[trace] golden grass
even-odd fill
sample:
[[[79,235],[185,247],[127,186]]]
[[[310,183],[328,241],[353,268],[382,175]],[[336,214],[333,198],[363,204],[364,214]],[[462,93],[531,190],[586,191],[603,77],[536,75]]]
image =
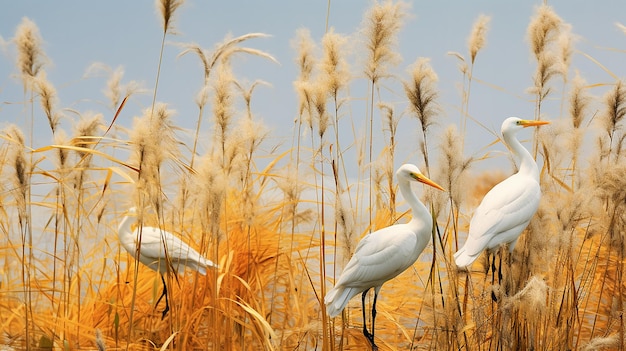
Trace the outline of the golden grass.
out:
[[[18,71],[22,74],[25,92],[32,94],[29,119],[51,129],[51,143],[34,151],[18,126],[7,126],[0,135],[0,345],[17,349],[222,350],[362,350],[369,345],[362,332],[360,299],[353,299],[340,318],[327,319],[322,299],[354,249],[358,238],[377,228],[405,221],[408,214],[399,210],[393,176],[400,108],[378,95],[381,79],[404,95],[408,111],[419,119],[423,159],[436,181],[447,185],[448,193],[423,195],[436,220],[431,244],[412,268],[384,285],[378,303],[376,338],[381,350],[561,350],[624,349],[625,255],[626,165],[624,159],[626,100],[622,81],[617,80],[600,100],[587,93],[590,86],[582,77],[564,81],[563,109],[571,115],[532,139],[542,163],[543,203],[512,254],[499,250],[504,279],[491,283],[486,254],[467,271],[457,271],[451,256],[463,241],[472,212],[487,191],[508,174],[496,172],[470,174],[473,161],[490,156],[464,157],[465,128],[469,115],[472,68],[486,42],[489,17],[479,17],[469,39],[470,68],[461,54],[463,87],[460,132],[452,124],[438,137],[428,128],[438,116],[436,75],[425,58],[417,60],[407,82],[389,74],[398,57],[394,47],[406,4],[389,2],[375,4],[365,17],[362,42],[369,61],[363,63],[370,97],[358,100],[350,95],[348,86],[356,81],[344,56],[346,38],[330,30],[322,40],[320,58],[308,31],[300,29],[295,46],[300,75],[294,84],[299,98],[292,145],[287,151],[266,142],[267,133],[251,108],[258,81],[246,88],[230,70],[229,61],[233,53],[245,53],[275,61],[269,53],[240,46],[246,40],[266,36],[257,32],[227,40],[211,54],[195,44],[183,44],[183,53],[196,52],[203,63],[196,129],[186,134],[173,124],[167,103],[154,103],[125,131],[116,120],[137,88],[135,83],[122,84],[122,69],[110,70],[107,95],[117,114],[106,126],[100,113],[78,113],[71,134],[61,130],[54,87],[46,78],[36,25],[25,18],[18,31]],[[171,231],[220,266],[206,274],[167,275],[171,309],[166,319],[161,320],[162,305],[153,306],[162,289],[160,277],[120,248],[115,231],[124,211],[133,204],[146,209],[141,222]],[[541,103],[554,88],[552,78],[563,73],[571,41],[555,40],[557,31],[568,32],[567,25],[546,5],[539,7],[529,27],[529,40],[538,64],[534,79],[536,118],[541,118]],[[163,38],[172,28],[172,15],[183,1],[157,1],[163,20]],[[355,129],[364,122],[350,116],[347,105],[365,102],[368,110],[365,136]],[[210,111],[214,136],[205,151],[200,144],[201,122]],[[579,155],[587,135],[595,148],[589,160]],[[382,140],[373,140],[374,121],[378,117],[384,128]],[[590,104],[602,104],[601,115],[592,120]],[[356,164],[346,165],[348,152],[356,154]],[[353,140],[338,132],[352,127]],[[602,131],[593,135],[592,124]]]

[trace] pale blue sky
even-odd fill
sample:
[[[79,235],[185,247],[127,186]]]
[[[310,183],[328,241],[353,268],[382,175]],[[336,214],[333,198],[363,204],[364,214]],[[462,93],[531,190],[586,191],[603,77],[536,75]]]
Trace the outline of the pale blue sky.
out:
[[[436,136],[448,123],[458,124],[460,99],[458,89],[461,79],[456,60],[445,53],[455,50],[467,56],[466,41],[473,23],[481,13],[492,16],[486,48],[478,54],[474,75],[478,79],[503,88],[504,92],[482,84],[473,84],[469,113],[493,130],[498,130],[502,119],[512,115],[533,118],[534,105],[525,91],[530,85],[535,66],[525,38],[529,20],[540,1],[483,1],[411,1],[410,15],[400,35],[398,49],[404,60],[392,71],[403,79],[407,79],[406,69],[419,57],[428,57],[440,80],[437,85],[443,110],[431,142],[436,144]],[[45,42],[44,49],[51,62],[45,69],[59,93],[59,107],[87,111],[102,112],[108,124],[114,113],[103,104],[106,77],[83,79],[84,71],[96,60],[114,68],[122,64],[125,71],[124,83],[136,79],[149,89],[154,87],[162,29],[153,1],[27,1],[4,4],[0,17],[0,36],[8,43],[25,15],[37,24]],[[268,148],[279,143],[290,145],[297,101],[292,84],[297,75],[291,42],[298,28],[307,27],[319,43],[325,29],[327,1],[209,1],[187,0],[177,13],[174,24],[178,33],[167,37],[168,42],[195,42],[206,48],[211,48],[229,33],[236,36],[256,31],[271,34],[270,38],[251,40],[245,44],[272,54],[280,65],[253,56],[234,60],[235,73],[240,80],[250,82],[259,79],[272,83],[272,87],[258,87],[253,96],[253,111],[270,129]],[[626,36],[615,26],[616,22],[626,23],[626,4],[622,1],[578,1],[560,0],[549,2],[579,38],[575,48],[594,57],[619,77],[624,76]],[[198,59],[192,55],[176,58],[182,49],[169,44],[165,50],[157,100],[166,102],[177,111],[176,123],[185,128],[193,128],[197,116],[194,98],[201,84],[203,74]],[[11,122],[22,126],[26,114],[22,105],[14,104],[23,100],[22,87],[15,66],[15,49],[9,42],[0,57],[0,128]],[[353,36],[355,44],[364,13],[370,5],[369,1],[331,1],[329,24],[339,33]],[[416,163],[418,124],[412,118],[403,117],[399,139],[402,156],[398,162],[410,160]],[[572,66],[591,84],[612,82],[613,78],[583,55],[575,54]],[[494,139],[487,131],[469,122],[467,153],[476,155]],[[358,45],[348,59],[356,79],[351,89],[353,98],[364,98],[367,86],[363,79]],[[135,97],[126,107],[118,123],[129,127],[133,118],[151,103],[152,94]],[[44,127],[34,145],[39,146],[52,143],[45,118],[39,110],[34,117]],[[559,119],[559,102],[547,101],[544,110],[546,119]],[[363,101],[356,101],[351,104],[352,120],[365,119]],[[389,88],[397,92],[395,103],[403,108],[401,87],[397,80],[389,83]],[[562,83],[556,82],[554,98],[560,98]],[[601,95],[605,90],[596,87],[591,93]],[[504,150],[503,145],[490,147],[495,150]]]

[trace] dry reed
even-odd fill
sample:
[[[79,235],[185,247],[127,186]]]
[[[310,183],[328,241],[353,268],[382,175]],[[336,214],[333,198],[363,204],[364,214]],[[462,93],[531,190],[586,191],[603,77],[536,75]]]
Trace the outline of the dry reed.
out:
[[[152,102],[128,131],[117,127],[115,138],[102,137],[115,125],[115,117],[105,132],[106,113],[65,110],[43,68],[46,61],[36,24],[25,18],[16,31],[17,63],[25,93],[32,93],[30,117],[42,112],[52,133],[51,144],[32,151],[29,140],[17,126],[7,126],[1,135],[0,156],[0,281],[0,344],[19,349],[199,349],[254,350],[363,349],[369,342],[362,336],[360,303],[354,299],[340,319],[326,320],[321,299],[354,248],[355,241],[370,230],[406,220],[391,173],[397,161],[401,113],[380,88],[381,79],[399,97],[404,91],[410,115],[419,118],[424,164],[450,192],[425,196],[435,218],[431,244],[412,268],[386,284],[378,303],[377,342],[384,349],[492,350],[513,349],[558,350],[624,349],[624,297],[626,170],[624,163],[626,92],[621,79],[610,85],[587,81],[579,74],[569,80],[574,40],[570,29],[548,5],[539,6],[528,27],[528,40],[538,66],[532,78],[536,118],[543,118],[541,106],[553,92],[555,76],[564,78],[560,106],[566,116],[532,138],[541,162],[542,205],[512,254],[500,249],[502,280],[492,282],[484,272],[489,263],[483,256],[470,271],[457,271],[451,256],[466,233],[470,217],[484,194],[507,175],[501,171],[469,174],[470,165],[491,155],[464,156],[465,127],[446,126],[441,135],[434,134],[433,123],[446,124],[438,104],[437,77],[425,58],[415,61],[406,80],[395,77],[393,67],[398,63],[397,40],[408,7],[401,2],[374,3],[365,16],[360,42],[368,57],[357,69],[365,73],[365,83],[351,76],[346,36],[328,31],[317,45],[306,28],[299,31],[294,42],[298,74],[293,85],[298,97],[293,142],[288,151],[267,143],[269,133],[254,114],[255,89],[265,82],[244,83],[232,73],[232,54],[247,54],[275,61],[269,53],[240,45],[265,34],[252,33],[222,41],[210,52],[194,44],[183,44],[183,54],[195,52],[201,60],[201,85],[197,94],[198,120],[189,138],[177,127],[167,104]],[[171,315],[162,322],[155,302],[161,292],[160,278],[121,250],[114,234],[122,211],[132,204],[145,208],[139,222],[171,231],[221,267],[205,276],[193,273],[169,278]],[[478,17],[468,38],[469,60],[457,53],[463,73],[462,115],[467,121],[474,63],[486,44],[489,16]],[[123,68],[93,67],[108,74],[103,95],[109,108],[121,114],[126,100],[139,89],[137,82],[123,83]],[[350,93],[352,85],[368,85],[368,125],[362,137],[355,126],[363,123],[348,113],[351,104],[363,101]],[[173,30],[173,18],[183,1],[158,1],[164,36]],[[374,105],[381,117],[382,149],[374,154]],[[362,173],[365,165],[371,171],[367,180],[348,172],[352,167]],[[210,131],[200,125],[208,109],[213,116]],[[71,124],[71,134],[59,124],[61,111],[69,111],[62,121]],[[603,97],[592,96],[590,88],[606,89]],[[215,136],[205,146],[198,142],[206,133]],[[428,144],[440,136],[437,149]],[[344,132],[350,124],[353,140]],[[310,138],[310,149],[304,146],[304,137]]]

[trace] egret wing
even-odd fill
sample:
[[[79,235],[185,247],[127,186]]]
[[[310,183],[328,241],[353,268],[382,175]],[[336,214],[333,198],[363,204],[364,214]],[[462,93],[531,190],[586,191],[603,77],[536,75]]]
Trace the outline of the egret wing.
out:
[[[136,240],[141,240],[140,252],[142,256],[158,259],[164,256],[164,251],[163,244],[161,238],[161,230],[153,227],[143,227],[139,233],[139,228],[136,229],[134,233]]]
[[[396,276],[414,263],[412,252],[415,250],[417,238],[405,225],[394,225],[396,226],[387,227],[372,233],[362,239],[357,247],[353,256],[346,266],[336,285],[367,288],[381,285],[386,281]]]
[[[467,255],[475,255],[481,252],[498,234],[507,232],[512,229],[520,227],[529,221],[538,208],[541,193],[539,185],[535,180],[529,177],[523,177],[516,174],[501,182],[488,192],[477,209],[470,223],[469,235],[465,247]]]

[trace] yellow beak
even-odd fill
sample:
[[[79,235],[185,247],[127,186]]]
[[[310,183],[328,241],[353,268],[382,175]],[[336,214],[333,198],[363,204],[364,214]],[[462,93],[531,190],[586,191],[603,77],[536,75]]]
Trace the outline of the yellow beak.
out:
[[[413,176],[416,180],[422,183],[433,187],[440,190],[445,191],[445,189],[436,183],[425,176],[421,174],[417,174]]]
[[[523,120],[520,122],[522,126],[526,128],[527,127],[545,125],[550,123],[549,121],[533,120]]]

